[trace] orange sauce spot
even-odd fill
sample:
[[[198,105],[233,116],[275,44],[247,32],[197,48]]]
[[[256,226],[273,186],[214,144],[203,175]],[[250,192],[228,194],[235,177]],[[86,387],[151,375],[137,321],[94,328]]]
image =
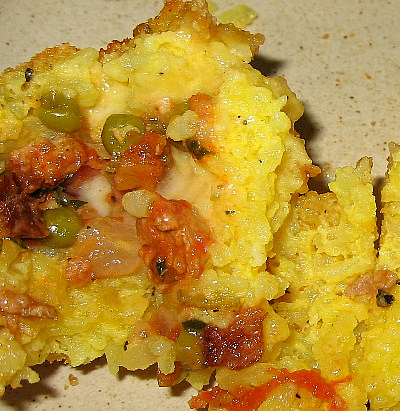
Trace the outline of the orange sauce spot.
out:
[[[182,364],[178,362],[175,362],[175,368],[173,372],[169,374],[163,374],[158,368],[157,373],[157,377],[158,385],[161,387],[171,387],[175,384],[181,373],[183,369]]]
[[[217,386],[208,392],[201,392],[189,402],[190,407],[194,408],[207,406],[209,404],[213,406],[221,406],[229,411],[250,411],[258,409],[261,404],[271,395],[276,388],[286,383],[294,383],[300,388],[306,389],[315,397],[328,403],[331,411],[345,411],[347,406],[344,400],[336,391],[336,386],[342,383],[351,381],[352,377],[348,376],[340,380],[333,381],[329,381],[323,378],[319,370],[301,370],[290,372],[286,369],[281,369],[277,370],[271,370],[274,374],[270,381],[258,387],[247,389],[240,386],[233,394]],[[233,399],[228,402],[224,403],[224,399],[226,399],[229,394],[233,395]]]

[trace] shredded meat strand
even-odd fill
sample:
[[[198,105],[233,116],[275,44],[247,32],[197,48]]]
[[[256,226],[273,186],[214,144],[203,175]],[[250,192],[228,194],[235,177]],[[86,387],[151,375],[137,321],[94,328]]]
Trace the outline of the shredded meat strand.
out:
[[[23,195],[15,194],[7,198],[7,200],[0,202],[0,233],[1,237],[22,238],[41,238],[45,237],[50,233],[43,221],[41,212],[38,210],[40,201],[36,199],[30,199]]]
[[[0,290],[0,311],[7,314],[14,315],[18,315],[22,317],[31,317],[44,318],[57,319],[57,310],[53,306],[36,300],[26,293],[20,293],[9,290],[4,290]]]
[[[367,295],[374,298],[379,290],[389,291],[396,283],[399,277],[394,272],[387,270],[378,270],[376,271],[367,273],[359,277],[351,284],[345,289],[345,295],[353,299],[359,296],[363,295]]]
[[[250,308],[245,311],[240,311],[236,314],[235,319],[229,327],[225,328],[221,328],[209,325],[202,331],[202,345],[204,360],[204,365],[209,367],[218,366],[225,366],[233,370],[245,368],[256,362],[260,359],[264,352],[263,335],[263,320],[267,314],[262,309]]]
[[[166,200],[160,196],[153,204],[148,217],[137,219],[137,229],[139,237],[143,243],[140,254],[147,266],[151,269],[153,282],[157,284],[170,284],[188,278],[198,278],[201,274],[206,263],[208,247],[211,241],[207,225],[187,201],[181,200]]]

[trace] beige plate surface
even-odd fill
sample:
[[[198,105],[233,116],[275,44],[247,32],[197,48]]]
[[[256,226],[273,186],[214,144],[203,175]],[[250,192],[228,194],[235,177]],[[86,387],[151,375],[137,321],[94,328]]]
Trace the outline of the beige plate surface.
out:
[[[266,75],[284,75],[292,88],[305,105],[306,115],[298,122],[297,129],[307,141],[307,147],[315,163],[325,168],[328,179],[335,167],[354,164],[361,156],[371,156],[375,159],[373,173],[378,185],[386,168],[387,144],[391,140],[400,142],[400,119],[398,115],[400,84],[400,32],[398,28],[400,13],[397,1],[369,0],[248,0],[244,2],[257,10],[259,16],[249,29],[261,32],[267,37],[254,64]],[[34,54],[47,47],[66,42],[82,47],[89,46],[100,48],[115,39],[120,40],[131,35],[133,27],[158,13],[162,0],[0,0],[0,70],[27,60]],[[8,392],[0,402],[0,410],[53,410],[57,409],[116,410],[185,410],[192,391],[186,386],[173,390],[157,387],[153,370],[139,373],[122,373],[117,377],[110,375],[104,362],[99,360],[93,364],[73,370],[66,366],[45,366],[37,368],[42,377],[41,383]],[[243,2],[216,0],[219,10]],[[79,384],[73,387],[69,382],[70,373],[78,378]]]

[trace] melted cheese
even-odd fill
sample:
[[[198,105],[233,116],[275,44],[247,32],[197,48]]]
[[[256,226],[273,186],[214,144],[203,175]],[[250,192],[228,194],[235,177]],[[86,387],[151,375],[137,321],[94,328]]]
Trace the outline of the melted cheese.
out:
[[[83,182],[81,191],[80,192],[80,196],[82,200],[87,202],[89,206],[93,207],[97,212],[102,217],[110,215],[111,211],[111,203],[110,198],[112,190],[110,183],[104,175],[99,174],[92,179],[87,181]]]
[[[197,209],[203,217],[207,219],[210,215],[210,210],[212,206],[212,199],[213,187],[217,185],[217,180],[216,176],[204,168],[200,163],[195,161],[189,153],[181,151],[172,147],[171,152],[172,164],[163,180],[159,185],[157,190],[159,194],[168,199],[182,199],[187,201]]]

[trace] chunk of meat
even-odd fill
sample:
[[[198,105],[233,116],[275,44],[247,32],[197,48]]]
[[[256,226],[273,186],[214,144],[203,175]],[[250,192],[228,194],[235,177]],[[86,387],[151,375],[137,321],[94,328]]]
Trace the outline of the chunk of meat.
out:
[[[71,285],[77,286],[82,285],[99,278],[111,278],[132,275],[139,271],[143,267],[143,263],[139,255],[140,243],[136,233],[134,218],[118,219],[109,217],[107,218],[96,218],[87,222],[85,226],[80,232],[76,241],[72,249],[72,257],[68,263],[66,272],[67,278]]]
[[[14,180],[14,175],[7,171],[0,179],[0,235],[3,239],[4,237],[19,238],[41,238],[47,236],[49,232],[42,218],[42,214],[39,210],[41,201],[23,194],[19,193],[19,189]]]
[[[45,138],[36,140],[31,144],[12,152],[3,174],[0,178],[0,233],[1,237],[24,238],[42,238],[47,236],[49,232],[42,218],[42,213],[46,206],[45,194],[40,193],[36,196],[38,190],[56,187],[59,184],[79,170],[82,165],[86,163],[90,164],[94,167],[99,167],[95,151],[76,139],[63,137],[53,141]]]
[[[57,319],[57,310],[53,306],[36,300],[27,293],[20,293],[4,289],[0,291],[0,311],[6,314],[17,315],[24,317],[31,317],[44,318]]]
[[[376,271],[367,273],[357,278],[353,283],[346,287],[344,294],[349,297],[354,299],[358,296],[364,295],[368,295],[370,297],[376,297],[378,290],[388,291],[395,285],[398,280],[397,274],[389,270],[378,270]]]
[[[166,161],[165,149],[166,145],[166,137],[153,132],[147,132],[139,141],[129,147],[121,156],[116,168],[114,179],[116,190],[122,190],[145,189],[153,191],[163,175]]]
[[[137,224],[138,234],[143,243],[140,253],[145,263],[151,270],[153,282],[157,284],[171,284],[187,278],[198,278],[203,271],[207,258],[207,251],[211,241],[209,230],[206,224],[189,203],[183,200],[167,200],[160,196],[153,202],[150,208],[148,217],[138,219]]]
[[[32,198],[19,194],[14,194],[9,196],[6,200],[0,202],[0,236],[3,238],[7,237],[16,238],[45,238],[49,233],[49,231],[43,220],[41,211],[39,211],[39,206],[41,202],[37,199]]]
[[[15,181],[13,173],[12,173],[8,171],[5,171],[1,174],[0,179],[0,202],[6,201],[9,196],[12,196],[19,193],[19,189]]]
[[[33,143],[11,153],[6,169],[14,175],[14,179],[19,188],[21,193],[32,193],[41,188],[52,187],[56,186],[69,176],[73,175],[89,158],[87,151],[84,145],[76,139],[64,137],[54,141],[44,138],[36,140]]]
[[[239,311],[235,316],[235,320],[226,328],[221,328],[209,325],[202,330],[202,348],[204,360],[204,365],[209,367],[220,366],[225,366],[233,370],[245,368],[256,362],[260,359],[264,352],[263,335],[263,323],[266,313],[260,308],[250,308],[245,311]]]
[[[155,312],[152,316],[149,322],[150,326],[159,334],[173,341],[176,341],[180,335],[181,327],[180,323],[178,322],[177,315],[163,305],[161,305]]]

